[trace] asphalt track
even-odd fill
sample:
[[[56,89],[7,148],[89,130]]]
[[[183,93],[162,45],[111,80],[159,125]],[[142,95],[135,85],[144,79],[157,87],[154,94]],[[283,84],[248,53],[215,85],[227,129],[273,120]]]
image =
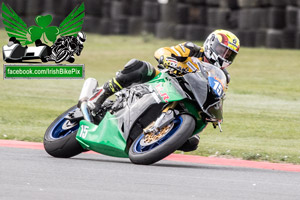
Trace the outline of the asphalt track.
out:
[[[286,165],[266,163],[252,164],[258,162],[239,162],[227,159],[206,159],[202,157],[193,157],[178,155],[172,155],[166,159],[150,166],[132,165],[128,159],[114,158],[92,153],[85,153],[70,159],[59,159],[49,156],[43,149],[41,143],[31,143],[0,140],[0,199],[6,200],[33,199],[114,199],[128,199],[132,200],[141,199],[181,199],[264,199],[285,199],[300,199],[300,165]]]

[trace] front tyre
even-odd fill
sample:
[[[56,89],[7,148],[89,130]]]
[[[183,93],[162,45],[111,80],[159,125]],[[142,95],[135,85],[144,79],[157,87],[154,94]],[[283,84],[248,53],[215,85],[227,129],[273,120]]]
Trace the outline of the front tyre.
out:
[[[55,157],[64,158],[68,158],[79,154],[85,151],[76,139],[76,135],[79,127],[79,122],[76,122],[72,123],[68,120],[64,119],[68,114],[69,113],[78,109],[77,106],[74,106],[69,109],[63,113],[53,121],[46,131],[44,137],[44,147],[47,153],[52,156]]]
[[[152,164],[164,158],[172,153],[182,146],[192,134],[195,128],[195,121],[191,115],[183,114],[178,116],[174,119],[172,123],[166,126],[156,133],[149,133],[145,135],[143,132],[139,137],[138,136],[131,146],[129,150],[129,157],[132,163],[138,164],[142,164],[147,165]]]
[[[69,51],[67,50],[62,49],[62,50],[59,51],[56,56],[55,61],[57,63],[63,62],[63,61],[68,59],[70,55]]]

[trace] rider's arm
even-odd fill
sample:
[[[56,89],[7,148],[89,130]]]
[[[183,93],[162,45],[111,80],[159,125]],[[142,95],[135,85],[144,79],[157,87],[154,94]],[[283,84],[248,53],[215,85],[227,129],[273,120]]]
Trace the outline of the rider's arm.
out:
[[[189,57],[201,57],[203,54],[203,48],[202,48],[195,44],[191,42],[184,42],[186,43],[182,43],[175,46],[169,47],[164,47],[159,49],[155,52],[154,57],[158,60],[162,55],[166,56],[170,56],[176,58],[179,62],[183,62]]]

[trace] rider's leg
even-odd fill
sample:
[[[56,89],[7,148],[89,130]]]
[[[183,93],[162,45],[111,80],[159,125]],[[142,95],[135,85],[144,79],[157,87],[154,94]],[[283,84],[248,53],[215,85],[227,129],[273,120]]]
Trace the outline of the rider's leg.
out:
[[[91,96],[88,102],[88,106],[92,112],[94,114],[98,112],[102,103],[110,96],[116,92],[133,84],[134,83],[143,83],[148,81],[154,78],[159,72],[158,70],[153,67],[150,63],[144,61],[140,61],[135,59],[132,59],[127,63],[122,71],[118,72],[116,77],[111,80],[107,82],[96,92]]]

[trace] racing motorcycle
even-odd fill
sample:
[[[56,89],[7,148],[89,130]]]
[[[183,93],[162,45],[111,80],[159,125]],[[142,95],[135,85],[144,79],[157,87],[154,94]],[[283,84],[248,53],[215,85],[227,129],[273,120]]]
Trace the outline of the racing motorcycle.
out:
[[[178,149],[192,136],[199,133],[204,130],[208,123],[212,123],[215,128],[218,126],[221,132],[221,123],[223,118],[222,107],[226,89],[226,77],[222,70],[210,64],[201,62],[197,58],[192,58],[187,63],[190,69],[196,69],[196,65],[201,70],[189,70],[189,72],[172,68],[164,69],[155,78],[148,82],[134,85],[128,88],[125,88],[115,94],[115,100],[107,100],[103,103],[99,112],[93,115],[89,112],[87,105],[88,98],[97,90],[98,84],[96,80],[92,78],[86,80],[82,89],[79,100],[82,102],[79,108],[75,105],[63,113],[53,121],[46,131],[44,137],[44,146],[47,153],[54,157],[67,158],[77,155],[85,151],[91,150],[105,155],[117,157],[125,157],[130,159],[132,163],[145,165],[152,164],[166,157]]]
[[[59,48],[55,51],[52,51],[52,53],[48,58],[47,60],[50,61],[55,61],[55,63],[60,63],[64,61],[69,61],[67,62],[73,63],[75,60],[74,56],[73,56],[76,51],[76,49],[71,47],[71,45],[66,46],[62,46],[62,45],[56,48]]]

